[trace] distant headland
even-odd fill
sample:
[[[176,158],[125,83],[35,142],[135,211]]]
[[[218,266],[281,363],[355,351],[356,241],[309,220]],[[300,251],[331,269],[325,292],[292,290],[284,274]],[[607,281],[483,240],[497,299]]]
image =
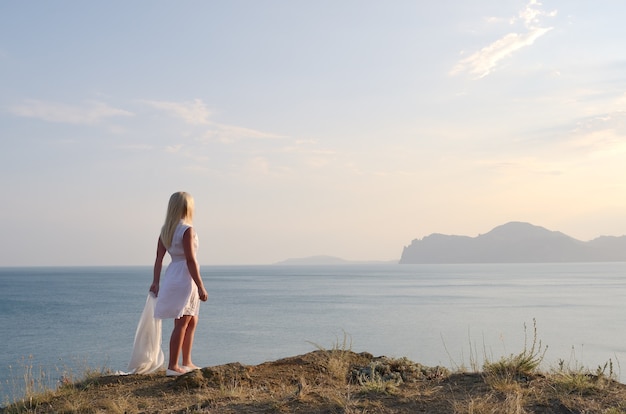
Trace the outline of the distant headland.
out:
[[[558,231],[553,231],[529,223],[513,221],[496,227],[487,233],[474,237],[434,233],[421,239],[414,239],[410,245],[404,247],[399,260],[385,261],[354,261],[328,255],[320,255],[289,259],[275,263],[277,265],[338,265],[361,264],[445,264],[472,263],[556,263],[579,262],[626,262],[626,236],[601,236],[589,241],[581,241]]]
[[[548,230],[542,227],[522,222],[510,222],[493,229],[487,233],[474,237],[439,234],[435,233],[421,239],[414,239],[410,245],[404,247],[399,263],[404,264],[437,263],[532,263],[569,262],[601,262],[626,261],[626,236],[602,236],[586,242],[575,239],[561,232]]]

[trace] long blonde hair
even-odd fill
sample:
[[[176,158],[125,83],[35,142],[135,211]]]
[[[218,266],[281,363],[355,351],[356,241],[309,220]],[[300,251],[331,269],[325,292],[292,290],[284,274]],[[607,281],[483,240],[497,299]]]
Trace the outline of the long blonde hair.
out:
[[[172,194],[169,200],[165,222],[161,229],[160,238],[166,248],[170,248],[175,230],[181,219],[185,224],[192,225],[194,206],[194,202],[193,198],[189,193],[183,192],[177,192]]]

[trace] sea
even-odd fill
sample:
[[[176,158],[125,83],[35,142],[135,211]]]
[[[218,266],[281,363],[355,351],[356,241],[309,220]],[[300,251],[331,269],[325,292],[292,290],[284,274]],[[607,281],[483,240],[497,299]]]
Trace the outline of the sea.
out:
[[[387,264],[220,266],[200,267],[210,299],[202,305],[193,351],[195,365],[212,366],[233,362],[252,365],[322,349],[340,348],[396,358],[404,357],[425,365],[470,370],[480,369],[485,361],[492,361],[534,348],[543,358],[542,368],[611,369],[620,381],[626,377],[620,366],[626,357],[626,263],[487,264]],[[127,370],[137,324],[146,301],[152,277],[152,267],[0,267],[0,405],[22,397],[29,386],[54,388],[66,378],[79,378],[86,372],[112,373]],[[167,358],[171,320],[163,323],[163,349]]]

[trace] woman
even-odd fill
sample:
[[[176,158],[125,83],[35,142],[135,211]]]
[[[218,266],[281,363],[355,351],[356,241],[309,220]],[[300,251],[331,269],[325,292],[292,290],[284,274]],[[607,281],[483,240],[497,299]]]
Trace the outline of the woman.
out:
[[[196,251],[198,244],[197,236],[192,226],[194,207],[193,198],[187,192],[176,192],[170,198],[166,218],[158,240],[154,270],[153,282],[150,289],[157,297],[154,313],[154,317],[158,319],[174,318],[174,327],[171,335],[169,347],[170,351],[166,376],[176,376],[198,368],[192,363],[191,354],[195,330],[198,322],[199,302],[208,300],[208,294],[204,287],[196,257]],[[170,253],[171,261],[166,270],[162,282],[160,278],[163,260],[166,252]],[[182,350],[182,364],[179,366],[179,356]]]

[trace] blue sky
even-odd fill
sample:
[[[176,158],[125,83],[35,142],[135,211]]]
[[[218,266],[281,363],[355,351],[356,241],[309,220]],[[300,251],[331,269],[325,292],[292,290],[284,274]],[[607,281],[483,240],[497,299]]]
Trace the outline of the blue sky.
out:
[[[2,187],[0,210],[0,265],[66,265],[151,264],[169,194],[182,189],[195,195],[201,264],[267,264],[288,258],[327,254],[353,260],[395,260],[412,240],[436,233],[476,236],[508,221],[527,221],[586,241],[601,235],[626,235],[626,30],[622,21],[626,8],[622,1],[401,1],[230,1],[0,2],[0,180]]]

